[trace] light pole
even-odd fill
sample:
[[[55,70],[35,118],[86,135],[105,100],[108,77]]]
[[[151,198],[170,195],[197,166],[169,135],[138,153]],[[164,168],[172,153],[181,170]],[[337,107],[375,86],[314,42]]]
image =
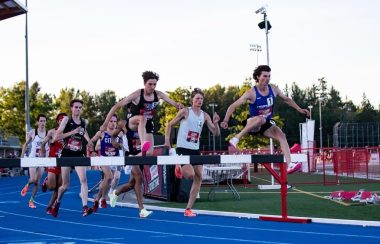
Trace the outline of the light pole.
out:
[[[267,7],[266,5],[255,11],[256,14],[263,14],[264,20],[258,24],[259,28],[261,29],[265,29],[266,39],[266,43],[267,61],[267,65],[269,65],[269,46],[268,35],[269,31],[271,28],[272,27],[270,23],[267,18]]]
[[[215,111],[215,107],[219,106],[215,103],[210,103],[209,106],[212,107],[212,116],[214,116]],[[213,133],[213,151],[215,154],[215,136]]]
[[[256,52],[257,65],[257,67],[259,63],[258,60],[259,52],[263,51],[262,50],[261,45],[255,44],[250,44],[250,51],[252,51]]]
[[[312,120],[312,110],[313,106],[311,105],[309,105],[308,108],[309,108],[310,116],[310,120]]]
[[[319,129],[320,131],[320,151],[321,151],[323,147],[322,128],[322,116],[321,103],[323,102],[324,98],[325,97],[320,97],[318,98],[319,104],[319,109],[320,125]]]
[[[25,33],[25,45],[26,71],[25,91],[25,102],[26,122],[26,132],[27,134],[30,129],[30,115],[29,92],[29,76],[28,57],[28,12],[26,12]],[[27,0],[26,0],[25,4],[27,9]]]

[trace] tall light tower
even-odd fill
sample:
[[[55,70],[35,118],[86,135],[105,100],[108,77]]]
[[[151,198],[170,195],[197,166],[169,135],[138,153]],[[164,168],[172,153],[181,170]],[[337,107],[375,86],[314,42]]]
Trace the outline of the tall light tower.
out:
[[[318,98],[319,104],[319,110],[320,128],[319,126],[320,134],[320,151],[322,150],[323,146],[322,130],[323,126],[322,128],[322,112],[321,105],[325,98],[326,97],[320,97]]]
[[[256,59],[257,63],[256,65],[257,67],[259,63],[258,59],[259,55],[259,52],[263,51],[262,50],[261,45],[255,44],[250,44],[250,51],[256,52]]]
[[[255,11],[256,14],[263,14],[264,20],[258,24],[259,28],[265,30],[266,38],[266,45],[267,61],[267,65],[269,65],[269,42],[268,37],[269,31],[271,28],[272,27],[270,23],[267,18],[267,5],[266,5]]]
[[[26,134],[30,129],[30,110],[29,91],[29,79],[28,52],[28,12],[26,12],[25,17],[26,15],[25,30],[25,54],[26,68],[26,72],[25,91],[25,103],[26,121]],[[27,7],[27,0],[25,1],[26,9]]]

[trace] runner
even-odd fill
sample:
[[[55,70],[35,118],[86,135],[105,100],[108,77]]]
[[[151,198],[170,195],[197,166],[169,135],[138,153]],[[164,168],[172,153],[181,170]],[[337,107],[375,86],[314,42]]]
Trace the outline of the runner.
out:
[[[92,154],[92,156],[99,156],[95,151],[100,151],[100,155],[105,157],[110,156],[119,156],[119,149],[120,147],[119,140],[113,140],[113,132],[115,131],[117,124],[117,116],[113,115],[109,123],[108,122],[107,130],[103,132],[100,131],[99,130],[91,140],[94,143],[96,143],[95,150]],[[99,207],[99,200],[101,199],[101,207],[105,209],[107,205],[106,203],[106,199],[110,184],[113,178],[112,172],[110,166],[101,166],[102,174],[103,172],[103,177],[99,186],[99,191],[94,200],[94,204],[92,208],[95,213]]]
[[[29,156],[31,158],[40,157],[41,146],[42,142],[46,135],[46,116],[43,114],[39,114],[37,117],[37,123],[38,125],[36,129],[32,129],[27,135],[26,141],[22,147],[21,158],[25,156],[28,144],[31,143],[31,150]],[[28,182],[21,191],[21,197],[25,197],[29,189],[30,185],[34,185],[32,193],[29,202],[29,208],[36,208],[34,203],[34,199],[37,193],[40,180],[42,176],[43,172],[43,167],[29,167],[29,178]]]
[[[85,157],[86,153],[86,142],[88,142],[88,147],[92,149],[93,145],[86,130],[86,125],[85,121],[81,116],[83,105],[83,101],[78,99],[73,99],[70,103],[71,111],[71,115],[64,118],[54,136],[53,141],[64,139],[64,145],[60,156],[64,158],[69,157]],[[87,206],[88,200],[88,188],[86,174],[86,167],[80,166],[75,166],[75,170],[79,178],[81,186],[81,191],[80,195],[82,200],[83,211],[82,215],[86,216],[92,213],[92,209]],[[64,194],[70,184],[70,177],[71,167],[61,167],[62,183],[58,190],[57,200],[53,203],[52,216],[57,217],[61,201]]]
[[[142,218],[146,218],[153,213],[149,211],[144,208],[143,201],[142,181],[143,177],[142,171],[143,169],[143,165],[134,165],[132,167],[129,182],[123,185],[117,190],[113,190],[109,197],[110,197],[110,206],[115,207],[117,199],[120,194],[125,193],[133,189],[135,190],[136,197],[139,210],[139,216]],[[138,131],[127,130],[126,126],[127,124],[127,120],[120,121],[117,129],[114,133],[114,135],[118,135],[122,131],[125,133],[127,138],[129,149],[128,151],[125,151],[125,156],[133,156],[142,154],[140,145],[141,145]],[[128,118],[132,114],[129,114]]]
[[[51,198],[47,206],[46,212],[51,215],[52,206],[57,197],[58,193],[58,187],[62,184],[61,171],[61,167],[46,167],[47,175],[41,187],[43,192],[47,192],[47,189],[53,191]],[[47,135],[44,139],[41,146],[41,157],[45,157],[46,153],[45,146],[49,142],[49,148],[48,157],[52,157],[56,158],[60,157],[61,152],[63,148],[64,141],[62,140],[57,141],[53,142],[53,138],[55,133],[63,119],[68,114],[64,113],[59,113],[56,118],[56,127],[48,131]]]
[[[177,145],[176,152],[180,155],[200,155],[199,149],[200,145],[200,136],[205,122],[209,129],[216,136],[220,136],[220,129],[218,124],[220,119],[218,114],[214,113],[212,122],[209,115],[201,109],[204,99],[204,94],[201,89],[195,88],[191,94],[191,107],[181,109],[177,114],[172,121],[170,121],[166,129],[165,138],[165,145],[169,148],[171,147],[170,142],[170,135],[173,126],[180,122],[180,125],[177,138]],[[177,178],[193,179],[193,181],[187,206],[183,216],[190,217],[194,217],[197,215],[192,210],[192,209],[201,186],[202,180],[203,165],[183,165],[185,166],[176,165],[175,172]]]
[[[142,144],[141,151],[147,155],[152,155],[153,151],[154,139],[153,135],[154,131],[154,125],[153,121],[158,104],[160,99],[164,99],[163,100],[179,109],[184,107],[183,105],[175,102],[162,92],[155,89],[159,78],[158,74],[151,71],[145,71],[142,75],[144,83],[144,88],[137,90],[123,99],[115,105],[112,108],[108,114],[106,119],[101,128],[102,132],[105,129],[111,117],[115,114],[117,110],[129,104],[131,113],[129,117],[126,120],[126,129],[129,131],[137,131],[140,139],[143,143]]]
[[[285,135],[272,119],[275,100],[277,96],[283,99],[284,102],[306,116],[310,116],[308,109],[302,109],[290,98],[284,95],[278,87],[274,85],[269,85],[271,68],[266,65],[260,65],[254,70],[253,77],[256,82],[255,86],[247,91],[237,100],[228,107],[225,117],[220,126],[225,129],[228,128],[228,122],[235,109],[243,104],[247,101],[249,101],[249,118],[248,118],[245,126],[241,132],[236,135],[229,141],[230,145],[236,148],[239,141],[245,134],[258,135],[262,135],[269,138],[272,138],[280,142],[281,149],[288,166],[288,174],[298,171],[302,167],[301,163],[296,164],[291,162],[290,151],[288,143]]]

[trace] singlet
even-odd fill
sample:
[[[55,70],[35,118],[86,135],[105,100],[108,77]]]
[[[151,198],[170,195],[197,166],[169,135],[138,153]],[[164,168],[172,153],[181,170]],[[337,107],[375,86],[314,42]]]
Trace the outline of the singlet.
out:
[[[134,131],[128,130],[126,134],[127,140],[128,142],[129,154],[134,155],[136,155],[141,152],[141,144],[139,136],[137,131]]]
[[[33,139],[31,143],[31,151],[29,155],[29,157],[33,158],[34,157],[40,157],[40,154],[42,142],[44,138],[45,137],[47,132],[45,130],[45,136],[41,138],[38,134],[38,131],[36,127],[35,132],[35,134]],[[45,149],[48,150],[48,146],[47,143]]]
[[[269,91],[268,95],[266,96],[261,95],[256,86],[254,86],[255,91],[256,95],[256,99],[254,103],[249,103],[249,109],[250,117],[262,115],[268,121],[272,118],[275,99],[275,95],[270,85],[268,85]]]
[[[147,120],[152,120],[155,114],[157,106],[158,106],[159,102],[158,96],[155,90],[154,93],[154,100],[152,101],[146,101],[144,97],[144,89],[141,89],[140,95],[140,99],[138,104],[137,105],[132,103],[130,106],[131,106],[131,117],[137,115],[144,115]]]
[[[100,142],[100,150],[101,156],[119,156],[119,148],[115,148],[112,144],[112,137],[108,132],[104,132],[104,135],[101,141]]]
[[[85,140],[84,135],[86,128],[85,122],[81,117],[81,122],[80,124],[76,124],[72,118],[71,116],[65,127],[63,132],[64,134],[73,130],[77,128],[77,127],[81,127],[80,132],[64,139],[64,144],[61,155],[63,157],[81,157],[85,155],[86,153]]]
[[[64,140],[58,140],[60,141],[56,141],[52,143],[51,142],[49,146],[50,148],[49,153],[49,157],[60,157],[61,155],[64,144]]]
[[[199,146],[200,142],[199,141],[205,120],[204,111],[201,110],[201,113],[198,117],[195,113],[190,106],[188,109],[188,117],[185,119],[181,120],[177,138],[177,147],[185,148],[193,150],[199,150]]]

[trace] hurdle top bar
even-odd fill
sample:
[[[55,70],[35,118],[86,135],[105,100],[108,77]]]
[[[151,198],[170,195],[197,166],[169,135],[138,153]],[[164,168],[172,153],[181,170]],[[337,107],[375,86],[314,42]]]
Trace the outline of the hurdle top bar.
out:
[[[50,167],[91,166],[98,166],[113,165],[117,166],[130,165],[163,165],[190,164],[194,165],[213,164],[230,164],[253,163],[284,163],[285,161],[283,155],[275,155],[259,154],[255,155],[242,154],[238,155],[196,155],[184,156],[180,155],[172,156],[140,156],[118,157],[76,157],[54,158],[28,158],[6,159],[0,159],[0,168],[21,167]]]

